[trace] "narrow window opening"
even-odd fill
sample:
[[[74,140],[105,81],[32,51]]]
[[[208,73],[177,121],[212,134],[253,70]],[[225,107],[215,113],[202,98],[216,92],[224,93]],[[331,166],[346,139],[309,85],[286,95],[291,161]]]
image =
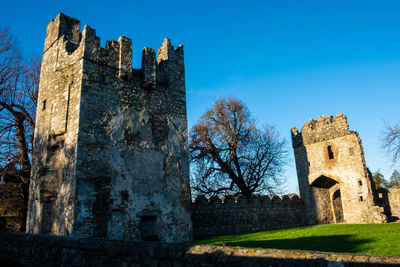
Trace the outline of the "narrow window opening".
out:
[[[363,196],[361,194],[359,197],[360,202],[361,201],[363,201]]]
[[[358,182],[359,186],[362,186],[362,181],[360,179]]]
[[[329,146],[327,148],[329,159],[334,159],[334,154],[332,150],[332,148],[333,147]]]
[[[308,162],[308,167],[310,167],[310,162]]]
[[[351,147],[350,146],[349,151],[350,156],[354,156],[354,149],[355,148]]]
[[[156,222],[157,216],[140,216],[140,224],[139,228],[141,233],[141,239],[145,241],[159,241],[159,239],[157,235],[156,234]]]
[[[42,103],[42,110],[45,110],[46,108],[46,101],[45,99]]]

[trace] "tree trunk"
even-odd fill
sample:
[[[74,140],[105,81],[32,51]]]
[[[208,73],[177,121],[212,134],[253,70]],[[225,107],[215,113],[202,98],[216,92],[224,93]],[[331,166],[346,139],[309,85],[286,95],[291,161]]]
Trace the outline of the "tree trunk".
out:
[[[22,220],[20,230],[21,232],[25,232],[26,228],[27,210],[29,194],[29,186],[31,166],[28,154],[28,145],[26,141],[24,124],[24,118],[23,114],[17,114],[16,119],[17,136],[19,151],[19,157],[21,168],[20,175],[19,175],[22,182],[23,194],[24,206],[22,210]]]
[[[26,232],[27,216],[28,207],[29,195],[29,183],[27,184],[22,183],[23,195],[23,204],[21,221],[21,225],[19,231],[22,232]]]
[[[240,191],[246,198],[250,199],[250,198],[252,194],[252,192],[242,179],[236,177],[236,179],[238,182],[236,184],[240,190]],[[233,178],[232,180],[234,180]]]

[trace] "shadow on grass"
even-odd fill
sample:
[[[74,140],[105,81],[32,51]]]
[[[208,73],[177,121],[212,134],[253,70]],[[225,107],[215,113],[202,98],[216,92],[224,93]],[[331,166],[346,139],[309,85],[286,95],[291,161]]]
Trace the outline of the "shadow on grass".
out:
[[[360,246],[367,243],[373,242],[373,239],[357,239],[350,235],[333,235],[331,236],[322,236],[304,237],[288,239],[280,239],[257,241],[251,241],[253,240],[246,241],[228,242],[230,241],[224,242],[224,245],[229,246],[234,246],[258,248],[292,249],[317,251],[336,252],[361,253]]]

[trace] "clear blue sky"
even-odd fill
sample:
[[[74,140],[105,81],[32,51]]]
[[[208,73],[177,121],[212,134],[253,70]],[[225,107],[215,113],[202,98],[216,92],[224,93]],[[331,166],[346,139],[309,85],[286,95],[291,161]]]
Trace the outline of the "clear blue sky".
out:
[[[373,172],[380,169],[388,179],[393,169],[390,161],[379,148],[379,137],[385,121],[394,122],[400,120],[399,100],[400,96],[400,1],[215,1],[114,1],[4,1],[0,10],[0,26],[10,26],[12,33],[18,37],[20,46],[26,56],[40,55],[43,48],[46,26],[59,12],[80,19],[82,25],[88,24],[97,31],[103,45],[106,40],[117,39],[122,34],[132,39],[134,48],[134,67],[139,69],[142,47],[147,46],[158,49],[164,37],[169,37],[174,45],[183,44],[185,48],[186,78],[189,128],[195,122],[216,97],[233,95],[245,102],[261,124],[268,123],[276,126],[290,144],[290,127],[295,126],[300,128],[303,123],[320,115],[333,115],[341,112],[347,115],[351,129],[359,132],[363,142],[367,164]],[[291,149],[291,163],[286,173],[289,180],[288,192],[297,191],[297,178]]]

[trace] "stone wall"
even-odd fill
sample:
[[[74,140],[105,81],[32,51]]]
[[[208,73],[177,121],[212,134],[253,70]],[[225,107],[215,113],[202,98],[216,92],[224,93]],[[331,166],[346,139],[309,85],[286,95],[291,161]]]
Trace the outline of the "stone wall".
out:
[[[340,253],[331,253],[291,250],[240,248],[178,244],[155,242],[131,241],[120,241],[103,239],[83,238],[59,236],[13,233],[0,233],[0,264],[12,266],[130,266],[395,266],[400,264],[400,257],[377,256]]]
[[[397,219],[400,218],[400,188],[398,187],[392,187],[389,192],[388,195],[388,199],[390,207],[391,216],[397,217]]]
[[[215,198],[207,199],[203,196],[198,196],[192,206],[192,216],[194,235],[197,238],[207,236],[244,233],[283,228],[295,227],[304,225],[305,220],[304,213],[304,204],[297,194],[292,194],[281,196],[274,195],[264,196],[254,196],[249,201],[246,197],[242,196],[234,198],[230,196],[223,199]]]

